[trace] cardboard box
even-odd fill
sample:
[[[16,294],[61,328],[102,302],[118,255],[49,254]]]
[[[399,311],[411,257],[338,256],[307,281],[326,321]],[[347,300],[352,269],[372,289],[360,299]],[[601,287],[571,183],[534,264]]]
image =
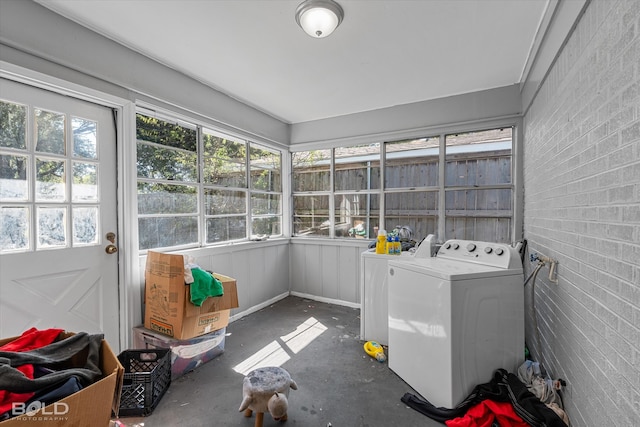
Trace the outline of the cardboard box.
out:
[[[100,368],[103,376],[97,381],[83,389],[67,397],[45,407],[34,413],[28,413],[0,422],[0,426],[5,427],[34,426],[33,425],[52,427],[83,426],[108,426],[112,415],[112,409],[117,415],[119,408],[120,395],[123,381],[124,369],[106,341],[102,340],[100,351]],[[63,332],[57,339],[61,340],[70,337],[73,333]],[[0,340],[0,346],[19,338],[17,337]]]
[[[230,309],[239,307],[237,294],[236,279],[214,272],[214,277],[221,281],[224,289],[224,295],[219,297],[208,297],[199,308],[190,302],[190,286],[184,284],[184,257],[180,255],[172,255],[148,251],[145,273],[145,309],[144,326],[148,329],[178,339],[187,339],[227,327],[229,321]]]
[[[226,328],[185,340],[178,340],[149,330],[141,326],[133,327],[133,345],[135,349],[170,349],[171,353],[171,379],[173,380],[197,368],[203,364],[217,357],[223,353],[226,335]]]

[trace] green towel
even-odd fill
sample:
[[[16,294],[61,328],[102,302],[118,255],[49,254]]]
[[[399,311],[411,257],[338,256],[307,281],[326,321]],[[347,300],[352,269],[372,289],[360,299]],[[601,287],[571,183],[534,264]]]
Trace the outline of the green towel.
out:
[[[192,273],[194,280],[190,287],[191,301],[195,306],[201,306],[204,301],[207,297],[213,297],[222,296],[224,293],[222,283],[208,272],[199,268],[193,268]]]

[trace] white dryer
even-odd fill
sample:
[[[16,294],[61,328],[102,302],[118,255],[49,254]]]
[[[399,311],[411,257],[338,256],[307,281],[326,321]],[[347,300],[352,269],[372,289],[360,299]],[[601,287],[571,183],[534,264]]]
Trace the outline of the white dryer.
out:
[[[360,267],[360,276],[361,320],[360,335],[362,340],[367,341],[375,341],[382,345],[388,345],[388,261],[393,260],[404,259],[411,256],[408,252],[402,252],[402,256],[381,254],[370,251],[366,251],[361,254]]]
[[[417,392],[437,407],[453,408],[467,396],[476,385],[490,381],[496,369],[501,368],[514,372],[524,359],[524,294],[522,262],[516,249],[506,244],[459,240],[449,240],[439,249],[435,257],[388,260],[389,367]]]

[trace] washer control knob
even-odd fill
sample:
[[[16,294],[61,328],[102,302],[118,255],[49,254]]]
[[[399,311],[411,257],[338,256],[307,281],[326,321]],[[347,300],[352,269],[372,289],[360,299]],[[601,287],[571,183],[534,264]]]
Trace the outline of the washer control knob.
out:
[[[453,243],[452,247],[453,247],[454,250],[457,250],[459,248],[459,244],[457,243]]]
[[[476,247],[477,246],[473,243],[469,243],[466,248],[468,252],[472,252],[475,251]]]
[[[444,246],[445,249],[449,249],[451,248],[451,244],[450,243],[446,243]]]
[[[495,252],[497,256],[503,255],[504,251],[502,248],[496,248]]]
[[[484,252],[488,254],[489,254],[494,250],[490,247],[485,247]]]

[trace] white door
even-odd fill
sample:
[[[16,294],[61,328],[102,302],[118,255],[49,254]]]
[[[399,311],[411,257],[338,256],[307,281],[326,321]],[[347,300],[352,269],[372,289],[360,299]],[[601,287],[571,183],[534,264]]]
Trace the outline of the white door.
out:
[[[32,327],[43,329],[56,327],[75,332],[104,333],[112,348],[119,349],[118,262],[117,246],[116,165],[116,135],[112,109],[4,79],[0,80],[0,337],[15,336]]]

